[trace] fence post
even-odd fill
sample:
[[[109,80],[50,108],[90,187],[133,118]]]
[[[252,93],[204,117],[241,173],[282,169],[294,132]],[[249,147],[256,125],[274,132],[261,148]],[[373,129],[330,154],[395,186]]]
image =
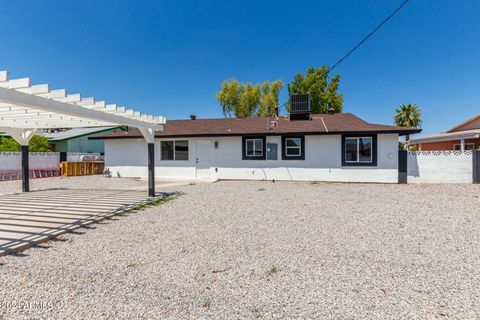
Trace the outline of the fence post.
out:
[[[399,150],[398,153],[398,183],[401,184],[405,184],[407,183],[407,179],[408,159],[408,151],[406,150]]]
[[[473,183],[480,183],[480,150],[473,150],[472,157],[473,161],[472,166],[473,164],[473,171],[472,169],[473,175]]]

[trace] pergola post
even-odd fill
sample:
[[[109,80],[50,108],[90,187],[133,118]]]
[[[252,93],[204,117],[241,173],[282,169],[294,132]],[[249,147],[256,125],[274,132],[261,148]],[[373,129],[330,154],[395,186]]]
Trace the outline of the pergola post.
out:
[[[29,146],[27,145],[23,145],[21,146],[22,150],[22,191],[24,192],[28,192],[30,191],[29,184]]]
[[[147,173],[148,179],[148,193],[150,197],[154,197],[156,195],[155,190],[155,158],[154,153],[155,155],[154,140],[154,130],[151,128],[138,128],[144,137],[147,143],[148,157],[148,175]]]
[[[154,151],[154,143],[148,143],[148,180],[149,196],[154,198],[155,194],[155,172]]]
[[[36,131],[35,129],[17,129],[17,130],[9,128],[6,130],[0,127],[0,130],[6,131],[11,137],[21,145],[22,165],[22,192],[30,192],[29,183],[29,142],[31,138],[32,138]]]

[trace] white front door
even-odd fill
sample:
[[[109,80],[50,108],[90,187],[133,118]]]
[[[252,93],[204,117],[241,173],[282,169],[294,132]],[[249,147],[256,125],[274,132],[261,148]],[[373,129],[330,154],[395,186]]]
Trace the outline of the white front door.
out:
[[[207,141],[196,141],[196,178],[203,179],[211,179],[210,170],[210,164],[211,158],[210,160],[211,155],[210,154],[211,142]]]

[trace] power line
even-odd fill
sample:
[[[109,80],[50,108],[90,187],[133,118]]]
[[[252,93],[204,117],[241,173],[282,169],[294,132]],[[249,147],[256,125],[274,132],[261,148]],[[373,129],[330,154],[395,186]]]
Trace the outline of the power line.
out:
[[[379,24],[369,33],[355,46],[350,50],[331,67],[328,69],[328,73],[329,73],[337,66],[345,60],[356,50],[372,36],[387,22],[401,10],[410,0],[404,0],[398,7]],[[285,108],[288,102],[287,100],[286,102],[282,104],[278,107],[280,109]]]
[[[329,72],[332,71],[332,70],[346,59],[367,40],[372,36],[387,22],[405,6],[410,0],[405,0],[404,2],[400,4],[397,8],[378,25],[368,34],[355,46],[349,51],[341,58],[330,68],[329,67]]]

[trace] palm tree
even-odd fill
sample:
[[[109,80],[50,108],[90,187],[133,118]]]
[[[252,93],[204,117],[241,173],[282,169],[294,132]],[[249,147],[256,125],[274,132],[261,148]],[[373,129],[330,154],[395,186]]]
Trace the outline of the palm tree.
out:
[[[394,122],[395,120],[396,125],[404,127],[415,128],[419,128],[422,123],[421,115],[421,111],[419,107],[415,104],[401,104],[395,111]],[[409,133],[406,136],[406,141],[410,140]]]

